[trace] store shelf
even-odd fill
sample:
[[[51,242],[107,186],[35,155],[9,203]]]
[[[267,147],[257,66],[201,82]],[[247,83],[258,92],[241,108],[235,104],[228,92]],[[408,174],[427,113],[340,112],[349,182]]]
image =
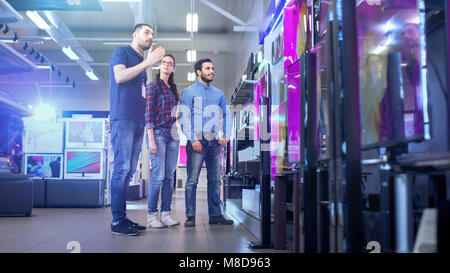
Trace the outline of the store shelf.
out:
[[[255,80],[246,80],[241,83],[241,84],[236,93],[232,95],[231,102],[232,105],[244,105],[253,98],[254,85],[258,82]]]
[[[0,42],[0,59],[2,60],[0,63],[0,74],[7,74],[18,73],[29,72],[33,71],[37,69],[36,65],[25,57],[20,54],[14,49],[8,45],[4,43]]]
[[[0,0],[0,24],[4,24],[11,23],[19,21],[20,21],[24,18],[5,0]]]

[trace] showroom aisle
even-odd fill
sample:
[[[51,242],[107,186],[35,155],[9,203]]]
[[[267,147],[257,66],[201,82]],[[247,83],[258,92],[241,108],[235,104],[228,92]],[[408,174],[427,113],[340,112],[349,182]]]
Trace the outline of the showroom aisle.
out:
[[[187,228],[183,225],[185,220],[184,211],[184,190],[177,189],[172,207],[173,213],[182,223],[181,227],[176,228],[157,230],[148,230],[139,236],[135,237],[118,236],[110,233],[109,225],[111,218],[110,208],[88,209],[35,208],[31,217],[0,217],[0,252],[53,253],[64,253],[71,252],[69,245],[79,245],[81,253],[108,253],[112,252],[123,253],[127,252],[152,253],[224,253],[281,252],[272,249],[266,250],[254,250],[247,247],[247,240],[253,241],[256,239],[243,226],[235,222],[235,226],[210,226],[208,223],[206,190],[199,190],[197,200],[197,224],[195,228]],[[129,202],[128,209],[129,218],[142,224],[146,222],[146,199],[138,202]]]

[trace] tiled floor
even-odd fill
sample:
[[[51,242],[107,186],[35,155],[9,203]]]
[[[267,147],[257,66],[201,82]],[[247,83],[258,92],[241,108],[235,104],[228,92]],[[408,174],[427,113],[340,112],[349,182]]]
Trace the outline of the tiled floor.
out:
[[[253,241],[257,239],[241,225],[236,222],[234,226],[210,226],[208,223],[206,191],[198,190],[196,228],[185,228],[183,224],[185,220],[184,211],[184,190],[177,189],[172,206],[172,214],[183,223],[180,227],[160,230],[148,230],[139,236],[133,237],[113,235],[110,231],[111,212],[109,207],[103,208],[78,209],[46,208],[34,208],[31,217],[0,217],[0,252],[53,253],[71,252],[72,248],[68,248],[68,243],[74,241],[79,243],[81,253],[100,252],[116,252],[123,253],[127,252],[162,253],[219,253],[286,252],[272,249],[262,250],[255,250],[247,247],[247,241]],[[128,208],[128,217],[142,224],[146,223],[146,199],[138,202],[130,202]]]

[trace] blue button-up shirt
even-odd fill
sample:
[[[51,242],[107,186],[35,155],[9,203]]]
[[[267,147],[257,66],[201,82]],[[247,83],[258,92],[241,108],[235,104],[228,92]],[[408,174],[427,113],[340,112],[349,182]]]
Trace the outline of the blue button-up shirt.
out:
[[[206,86],[198,81],[197,80],[194,84],[184,90],[181,95],[179,113],[181,129],[189,141],[195,141],[201,139],[202,133],[212,133],[216,134],[220,132],[223,127],[223,136],[229,139],[229,135],[231,132],[231,119],[231,113],[223,91],[211,85]],[[223,122],[222,126],[219,125]]]

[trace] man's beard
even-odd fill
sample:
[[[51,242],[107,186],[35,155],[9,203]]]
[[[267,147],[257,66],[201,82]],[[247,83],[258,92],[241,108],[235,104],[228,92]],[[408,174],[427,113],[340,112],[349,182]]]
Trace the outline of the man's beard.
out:
[[[140,45],[140,48],[144,51],[148,50],[150,47],[145,45]]]
[[[140,44],[139,43],[139,47],[144,51],[148,50],[150,47],[151,46],[147,46],[145,42]],[[152,45],[152,42],[151,43]]]
[[[202,80],[207,83],[209,83],[213,81],[213,79],[210,79],[212,80],[205,78],[202,74],[201,76]]]

